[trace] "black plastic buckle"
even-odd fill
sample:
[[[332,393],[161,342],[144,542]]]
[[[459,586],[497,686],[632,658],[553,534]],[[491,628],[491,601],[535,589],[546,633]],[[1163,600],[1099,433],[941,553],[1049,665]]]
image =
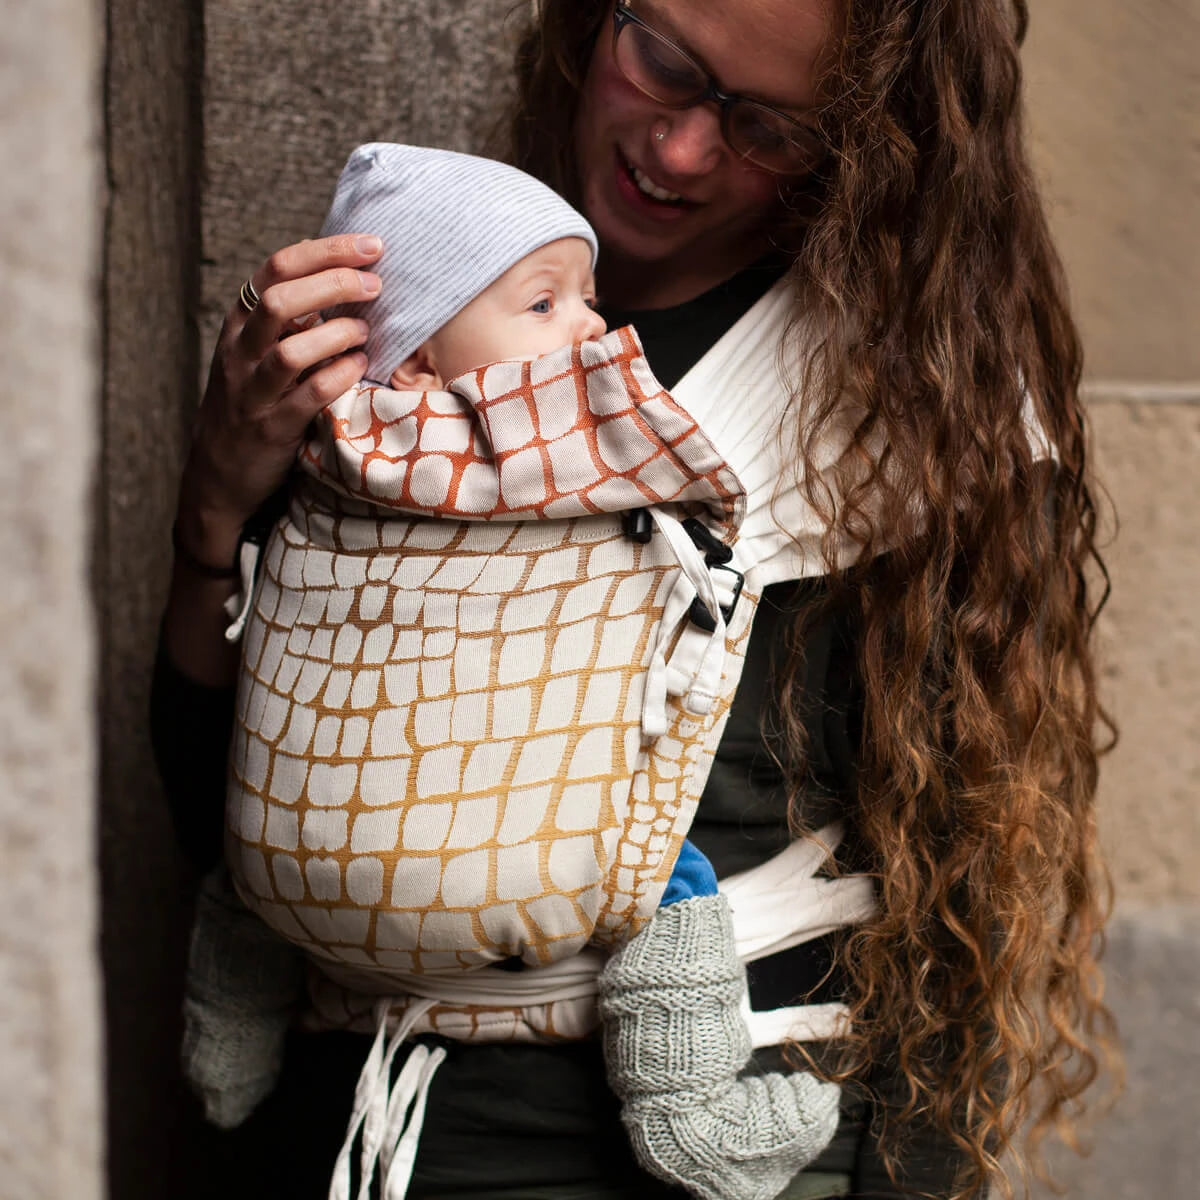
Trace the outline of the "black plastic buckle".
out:
[[[719,540],[708,528],[695,518],[688,518],[681,523],[696,547],[704,553],[706,566],[713,570],[725,571],[736,577],[730,602],[719,607],[727,626],[731,619],[744,585],[744,574],[728,564],[733,556],[732,548]],[[697,594],[689,608],[689,618],[696,625],[707,632],[715,632],[716,620]]]
[[[651,541],[653,530],[653,521],[648,508],[637,508],[625,512],[622,517],[622,523],[625,534],[635,542],[641,544],[646,544]]]

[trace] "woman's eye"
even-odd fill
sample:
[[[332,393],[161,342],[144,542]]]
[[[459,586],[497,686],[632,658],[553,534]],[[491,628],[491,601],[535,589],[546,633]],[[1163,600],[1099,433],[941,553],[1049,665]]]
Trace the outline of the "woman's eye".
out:
[[[664,85],[682,91],[703,90],[703,81],[697,82],[697,67],[672,47],[653,36],[643,37],[638,47],[642,70],[649,77],[658,81]]]
[[[546,297],[536,300],[530,307],[530,311],[540,314],[547,314],[551,311],[552,303],[550,298]]]

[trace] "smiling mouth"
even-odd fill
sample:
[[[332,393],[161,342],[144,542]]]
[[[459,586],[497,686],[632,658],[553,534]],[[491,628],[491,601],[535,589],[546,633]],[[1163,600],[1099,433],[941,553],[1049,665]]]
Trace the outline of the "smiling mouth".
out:
[[[640,193],[658,203],[680,207],[689,203],[681,194],[670,191],[658,185],[646,174],[622,155],[622,162],[630,178]]]
[[[630,172],[639,190],[644,194],[658,201],[666,203],[680,203],[684,200],[680,194],[671,192],[657,185],[646,175],[630,163]]]

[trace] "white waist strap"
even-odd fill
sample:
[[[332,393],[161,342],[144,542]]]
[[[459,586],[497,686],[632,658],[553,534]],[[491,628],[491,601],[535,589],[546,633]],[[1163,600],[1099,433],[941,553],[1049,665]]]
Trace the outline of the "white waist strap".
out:
[[[721,881],[720,888],[731,904],[737,954],[743,962],[751,962],[870,918],[877,911],[871,879],[860,874],[827,879],[815,874],[841,841],[842,827],[834,823],[808,838],[797,840],[764,864]],[[551,965],[511,972],[492,969],[448,975],[431,974],[390,976],[391,990],[422,998],[418,1013],[408,1010],[408,1027],[436,1004],[504,1008],[556,1005],[555,1028],[562,1037],[585,1037],[594,1027],[598,977],[606,959],[605,953],[592,948]],[[758,1013],[750,1011],[746,1000],[744,1011],[755,1047],[776,1045],[786,1040],[820,1040],[837,1036],[848,1012],[842,1004],[801,1005]],[[356,982],[354,967],[337,969],[347,986],[369,986],[366,978]]]

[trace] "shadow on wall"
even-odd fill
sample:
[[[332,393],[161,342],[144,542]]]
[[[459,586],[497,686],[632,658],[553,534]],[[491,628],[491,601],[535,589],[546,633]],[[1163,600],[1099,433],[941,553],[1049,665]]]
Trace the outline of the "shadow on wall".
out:
[[[1200,1140],[1196,1133],[1200,1108],[1200,926],[1200,905],[1122,910],[1112,921],[1106,963],[1109,1001],[1118,1020],[1126,1057],[1127,1084],[1113,1111],[1090,1130],[1092,1154],[1084,1159],[1056,1147],[1051,1162],[1068,1196],[1084,1200],[1105,1196],[1109,1200],[1179,1200],[1196,1195],[1200,1171]],[[1054,1193],[1042,1188],[1035,1193],[1040,1200],[1049,1200]]]

